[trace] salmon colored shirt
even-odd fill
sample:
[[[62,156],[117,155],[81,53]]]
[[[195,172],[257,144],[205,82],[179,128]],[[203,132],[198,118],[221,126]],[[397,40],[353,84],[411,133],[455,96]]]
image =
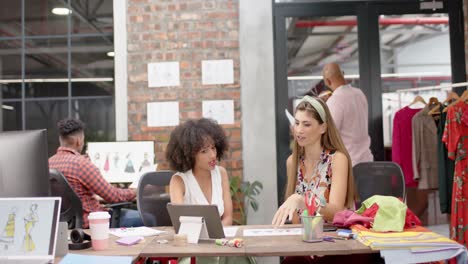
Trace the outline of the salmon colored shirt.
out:
[[[368,134],[368,105],[366,97],[362,91],[349,85],[342,85],[335,90],[327,102],[330,111],[335,124],[340,133],[345,146],[349,153],[353,166],[359,163],[373,161],[373,156],[370,149],[371,140]]]

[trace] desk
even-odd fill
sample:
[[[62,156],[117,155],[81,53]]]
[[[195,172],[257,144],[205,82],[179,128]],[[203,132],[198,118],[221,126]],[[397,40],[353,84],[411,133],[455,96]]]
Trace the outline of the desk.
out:
[[[257,256],[261,257],[270,256],[293,256],[316,255],[342,255],[372,253],[377,253],[355,240],[335,240],[335,242],[326,242],[310,243],[302,242],[302,238],[298,235],[280,236],[250,237],[242,237],[243,229],[262,228],[270,228],[273,226],[267,225],[262,225],[258,226],[240,226],[236,236],[244,239],[244,247],[240,248],[236,248],[224,246],[217,246],[211,241],[203,241],[198,244],[188,244],[182,247],[173,245],[173,236],[174,232],[172,228],[164,230],[171,230],[167,233],[159,236],[154,239],[144,247],[140,254],[141,257],[178,257],[201,256]],[[165,239],[170,242],[167,244],[158,244],[157,239]],[[301,225],[290,225],[292,229]]]
[[[112,256],[130,256],[136,259],[139,255],[143,248],[147,246],[153,239],[158,237],[147,237],[141,242],[135,245],[129,246],[118,245],[115,241],[119,239],[119,237],[113,235],[109,235],[109,248],[105,250],[97,251],[93,250],[92,247],[87,249],[81,250],[69,250],[68,253],[84,255]],[[63,257],[55,257],[54,263],[59,263]],[[174,229],[171,227],[166,227],[162,228],[156,228],[159,230],[169,230]],[[84,231],[89,234],[89,229]]]

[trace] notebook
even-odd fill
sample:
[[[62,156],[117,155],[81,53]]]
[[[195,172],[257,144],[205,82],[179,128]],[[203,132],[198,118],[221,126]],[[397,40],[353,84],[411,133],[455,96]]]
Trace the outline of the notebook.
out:
[[[60,213],[61,197],[50,197],[38,198],[34,197],[32,198],[0,198],[0,263],[52,263],[54,259]]]

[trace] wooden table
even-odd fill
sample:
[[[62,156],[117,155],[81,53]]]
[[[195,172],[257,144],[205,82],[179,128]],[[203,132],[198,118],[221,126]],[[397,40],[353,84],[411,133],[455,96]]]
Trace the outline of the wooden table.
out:
[[[81,250],[69,250],[68,253],[75,254],[87,255],[110,256],[130,256],[136,259],[139,255],[143,248],[147,246],[155,237],[147,237],[142,241],[136,245],[128,246],[119,245],[115,241],[119,239],[119,237],[109,234],[109,245],[108,249],[104,250],[97,251],[92,249],[92,247],[87,249]],[[58,264],[63,257],[56,257],[53,262]],[[165,227],[163,228],[158,228],[158,230],[173,230],[173,227]],[[89,234],[89,229],[84,231]]]
[[[146,245],[141,252],[139,256],[146,257],[177,257],[200,256],[257,256],[261,257],[270,256],[293,256],[316,255],[342,255],[372,253],[377,253],[359,242],[354,240],[335,240],[335,242],[327,242],[309,243],[303,242],[300,235],[252,237],[242,237],[243,229],[262,228],[273,228],[269,225],[262,225],[258,226],[240,226],[236,236],[244,239],[244,246],[240,248],[236,248],[225,246],[216,246],[213,241],[203,241],[198,244],[187,244],[187,246],[177,246],[173,245],[173,236],[174,232],[171,227],[167,234],[158,236]],[[166,244],[161,244],[157,242],[162,239],[170,241]],[[299,225],[291,225],[290,228],[295,228],[300,227]],[[329,234],[335,234],[334,232]]]

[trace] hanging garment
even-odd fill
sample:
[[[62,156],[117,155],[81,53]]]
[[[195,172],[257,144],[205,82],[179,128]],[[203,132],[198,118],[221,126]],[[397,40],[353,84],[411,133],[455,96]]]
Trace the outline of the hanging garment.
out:
[[[400,165],[404,174],[405,178],[405,183],[407,187],[417,187],[417,182],[413,178],[412,155],[412,118],[422,109],[412,109],[407,106],[396,112],[393,123],[392,144],[392,161]]]
[[[437,127],[433,117],[427,114],[431,109],[429,105],[426,105],[423,109],[414,116],[412,120],[412,157],[414,180],[418,180],[418,189],[434,189],[438,188],[438,171],[437,148]]]
[[[438,126],[437,133],[437,147],[438,157],[439,191],[439,197],[440,207],[441,213],[451,213],[451,204],[453,184],[453,180],[455,164],[453,160],[448,157],[448,153],[446,147],[442,141],[442,138],[444,131],[447,113],[442,111],[442,106],[440,119]]]
[[[464,122],[468,117],[468,105],[464,101],[460,101],[448,109],[443,137],[443,141],[447,147],[448,151],[448,157],[455,161],[455,170],[453,182],[452,204],[450,230],[450,238],[466,246],[468,241],[468,198],[468,159],[467,155],[468,147],[468,122]]]

